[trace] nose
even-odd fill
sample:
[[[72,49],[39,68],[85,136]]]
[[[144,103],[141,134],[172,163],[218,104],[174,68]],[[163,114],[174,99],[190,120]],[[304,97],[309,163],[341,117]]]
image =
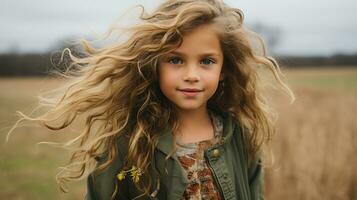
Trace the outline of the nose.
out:
[[[184,81],[192,82],[196,82],[200,80],[200,78],[198,70],[196,65],[195,64],[191,64],[186,66],[186,70],[184,76]]]

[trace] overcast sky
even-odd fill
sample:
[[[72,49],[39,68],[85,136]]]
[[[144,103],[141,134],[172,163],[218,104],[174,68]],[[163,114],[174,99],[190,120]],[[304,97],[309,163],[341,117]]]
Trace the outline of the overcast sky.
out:
[[[49,0],[0,0],[0,52],[12,51],[29,52],[42,52],[51,48],[61,39],[72,37],[81,38],[104,33],[114,21],[127,9],[137,4],[142,4],[150,10],[163,0],[130,0],[63,0],[59,1]],[[261,23],[281,29],[282,37],[276,48],[276,52],[282,54],[315,55],[329,55],[337,53],[346,53],[350,54],[357,53],[357,0],[235,0],[224,0],[231,6],[239,8],[244,12],[247,24]]]

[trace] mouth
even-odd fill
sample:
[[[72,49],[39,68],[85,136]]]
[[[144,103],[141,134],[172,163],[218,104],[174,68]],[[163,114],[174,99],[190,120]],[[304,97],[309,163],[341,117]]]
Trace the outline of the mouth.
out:
[[[186,92],[199,92],[204,91],[199,89],[193,88],[185,88],[183,89],[178,89],[179,91]]]
[[[186,97],[192,97],[190,98],[195,97],[199,94],[199,93],[203,91],[203,90],[196,89],[190,88],[187,88],[183,89],[178,89],[179,91],[183,93]]]

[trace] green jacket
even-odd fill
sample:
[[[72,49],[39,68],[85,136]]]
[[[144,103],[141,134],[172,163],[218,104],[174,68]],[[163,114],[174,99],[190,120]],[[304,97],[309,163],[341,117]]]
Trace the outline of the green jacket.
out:
[[[227,200],[260,200],[264,199],[263,178],[263,171],[259,157],[248,167],[247,158],[247,152],[242,130],[243,130],[238,121],[228,114],[222,114],[224,122],[224,133],[222,142],[211,147],[205,151],[205,156],[210,166],[214,173],[214,177],[218,185],[221,195]],[[87,193],[85,199],[90,200],[109,200],[116,189],[119,189],[115,198],[120,200],[129,199],[133,199],[141,194],[136,190],[131,178],[126,178],[119,182],[116,176],[119,172],[123,164],[123,159],[126,154],[127,148],[127,144],[124,140],[120,140],[118,145],[119,149],[119,156],[112,162],[110,166],[103,171],[94,172],[89,175],[87,181]],[[160,188],[155,199],[164,200],[179,200],[183,195],[187,183],[187,179],[178,159],[175,153],[167,160],[165,165],[165,158],[169,153],[172,147],[172,135],[170,130],[166,129],[160,138],[154,154],[155,166],[160,175]],[[154,182],[152,191],[156,190],[157,182]],[[151,199],[147,195],[138,199]]]

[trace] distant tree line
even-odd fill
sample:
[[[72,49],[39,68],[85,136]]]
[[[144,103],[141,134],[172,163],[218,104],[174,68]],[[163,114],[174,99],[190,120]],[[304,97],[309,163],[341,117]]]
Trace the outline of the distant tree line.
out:
[[[344,55],[322,56],[310,56],[305,57],[301,56],[278,56],[278,60],[280,64],[289,67],[331,67],[338,66],[353,67],[357,67],[357,54],[353,55]]]
[[[50,54],[2,54],[4,55],[0,55],[0,75],[3,76],[42,76],[47,75],[47,73],[51,64],[49,57],[50,57]]]
[[[54,53],[32,54],[19,54],[15,52],[4,54],[0,54],[0,76],[46,76],[51,75],[53,71],[64,71],[70,64],[70,60],[68,54],[65,53],[63,59],[61,59],[61,51],[66,48],[70,49],[72,54],[80,57],[84,56],[82,47],[74,37],[69,36],[58,41],[49,52],[56,52]],[[353,55],[316,56],[305,57],[301,56],[280,56],[276,53],[276,48],[284,35],[284,31],[280,27],[258,22],[257,23],[249,25],[253,30],[263,37],[271,53],[281,66],[286,67],[313,67],[344,66],[357,67],[357,54]]]
[[[16,53],[0,54],[0,76],[45,76],[52,75],[56,72],[61,71],[65,71],[71,63],[71,60],[68,51],[62,51],[66,48],[61,46],[60,50],[54,49],[47,53],[37,54],[20,54]],[[71,54],[77,57],[84,57],[83,50],[76,46],[69,46],[67,47],[71,52]]]
[[[69,64],[69,59],[65,56],[61,63],[60,61],[61,53],[53,53],[51,54],[47,53],[45,54],[4,54],[0,55],[0,76],[45,76],[51,74],[51,71],[56,70],[64,70]],[[286,67],[317,67],[340,66],[344,66],[357,67],[357,54],[355,55],[338,55],[327,57],[320,56],[310,57],[281,56],[276,56],[277,59],[280,65]]]

